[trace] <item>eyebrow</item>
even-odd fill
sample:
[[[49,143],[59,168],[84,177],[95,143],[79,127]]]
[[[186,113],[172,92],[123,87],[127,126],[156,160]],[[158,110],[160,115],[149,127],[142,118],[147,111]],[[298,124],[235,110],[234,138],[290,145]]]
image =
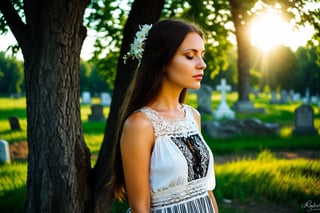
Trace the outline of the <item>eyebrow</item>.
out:
[[[190,48],[191,49],[186,49],[182,51],[185,52],[191,51],[195,53],[196,53],[200,52],[196,49]],[[201,51],[202,54],[206,53],[205,52],[205,50]]]

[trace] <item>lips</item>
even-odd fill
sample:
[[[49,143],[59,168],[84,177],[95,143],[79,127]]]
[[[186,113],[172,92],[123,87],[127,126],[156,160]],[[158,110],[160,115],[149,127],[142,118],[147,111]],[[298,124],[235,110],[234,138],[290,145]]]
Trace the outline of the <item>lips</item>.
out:
[[[203,74],[201,74],[193,76],[193,78],[197,79],[198,80],[202,80],[203,76]]]

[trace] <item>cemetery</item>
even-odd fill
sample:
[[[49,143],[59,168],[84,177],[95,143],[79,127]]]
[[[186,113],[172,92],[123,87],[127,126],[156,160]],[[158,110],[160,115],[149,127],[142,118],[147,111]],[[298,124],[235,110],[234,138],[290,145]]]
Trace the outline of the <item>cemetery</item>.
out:
[[[122,167],[122,160],[111,161],[112,150],[118,137],[117,125],[121,103],[126,103],[128,88],[134,98],[152,100],[156,103],[159,97],[165,104],[165,110],[178,104],[174,98],[179,92],[176,88],[196,88],[189,84],[189,73],[202,70],[190,81],[201,81],[201,89],[187,94],[185,102],[200,111],[202,135],[213,153],[216,182],[214,193],[221,213],[320,212],[320,48],[319,17],[320,2],[311,0],[288,1],[148,1],[142,0],[112,1],[59,1],[49,0],[44,4],[27,1],[1,0],[0,7],[0,206],[0,213],[43,212],[101,212],[122,213],[129,209],[127,199],[120,203],[114,201],[112,184],[108,184],[111,176],[110,164]],[[132,147],[122,156],[124,164],[129,163],[129,180],[142,185],[147,185],[147,164],[143,164],[142,160],[150,161],[150,155],[136,157],[144,148]],[[206,166],[207,152],[203,155],[204,147],[193,149],[200,144],[189,135],[189,130],[183,147],[188,156],[188,172],[196,172]],[[161,81],[176,69],[184,75],[181,81],[161,85],[164,92],[157,97],[150,97],[151,85],[159,88],[159,84],[150,80],[152,75]],[[160,29],[156,22],[167,17],[184,20],[198,26],[202,32],[189,27],[180,31],[179,27]],[[130,83],[133,78],[142,90],[131,90]],[[115,181],[122,183],[122,170],[120,174]],[[134,190],[146,191],[132,183]],[[183,43],[189,48],[178,51]],[[187,212],[193,212],[196,207],[188,207]],[[194,30],[201,38],[190,34]],[[184,69],[169,68],[176,65]],[[175,203],[177,199],[171,199],[168,203]],[[149,197],[158,198],[157,193]],[[139,174],[144,176],[140,182]]]
[[[227,87],[228,82],[221,80],[221,86],[213,89],[208,86],[202,95],[201,91],[188,94],[187,103],[197,108],[201,111],[203,123],[203,134],[214,153],[216,164],[215,169],[218,183],[228,183],[230,188],[224,189],[222,184],[218,184],[216,195],[223,212],[229,212],[228,209],[232,209],[232,205],[240,206],[252,199],[250,195],[260,183],[273,180],[269,190],[258,189],[261,192],[253,192],[254,196],[263,200],[265,196],[270,196],[282,204],[284,209],[289,210],[298,205],[302,205],[307,199],[314,200],[320,196],[319,185],[310,186],[302,177],[299,170],[293,170],[298,164],[302,169],[308,167],[309,176],[313,179],[315,185],[318,181],[320,166],[320,157],[319,153],[320,147],[320,104],[310,101],[307,105],[302,98],[295,100],[291,99],[286,103],[271,103],[272,95],[267,93],[249,94],[256,108],[264,108],[266,112],[240,113],[234,111],[233,104],[236,100],[237,94]],[[13,207],[1,201],[0,207],[10,209],[14,212],[18,212],[23,205],[27,165],[26,126],[25,97],[16,99],[6,98],[0,98],[0,159],[2,163],[0,167],[0,200],[9,195],[17,205]],[[81,100],[81,117],[83,122],[84,136],[91,153],[93,162],[100,148],[105,124],[109,112],[110,96],[103,94],[97,97],[91,97],[89,93],[85,93]],[[293,196],[284,188],[280,187],[282,178],[299,177],[299,182],[292,182],[290,187],[299,194],[289,202],[285,201],[287,196]],[[256,212],[264,204],[250,204],[252,212]],[[246,173],[253,173],[247,177],[248,180],[238,180],[233,179]],[[292,172],[285,172],[286,176],[279,179],[275,178],[279,175],[279,171],[286,171],[291,168]],[[277,203],[266,204],[274,208],[281,204]],[[264,173],[267,168],[269,175],[265,177],[259,175]],[[222,196],[224,190],[232,190]],[[10,180],[3,179],[10,174]],[[239,189],[241,193],[230,189]],[[239,194],[244,193],[244,198]]]

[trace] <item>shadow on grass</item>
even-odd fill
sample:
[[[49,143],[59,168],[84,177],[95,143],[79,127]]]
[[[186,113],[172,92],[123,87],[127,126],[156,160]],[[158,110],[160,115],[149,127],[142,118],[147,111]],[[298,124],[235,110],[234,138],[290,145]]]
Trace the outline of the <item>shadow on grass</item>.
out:
[[[26,191],[26,186],[22,186],[13,190],[3,192],[0,197],[0,205],[1,209],[0,211],[4,213],[19,213],[23,212],[24,208]]]

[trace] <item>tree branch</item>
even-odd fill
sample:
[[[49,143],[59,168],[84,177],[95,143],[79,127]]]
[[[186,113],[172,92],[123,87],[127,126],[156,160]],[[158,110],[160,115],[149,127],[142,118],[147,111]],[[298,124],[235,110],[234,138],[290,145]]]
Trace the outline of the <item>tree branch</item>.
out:
[[[0,10],[2,13],[9,27],[16,39],[19,45],[22,49],[25,47],[26,41],[26,35],[25,37],[26,30],[26,26],[22,21],[19,15],[15,9],[13,5],[10,1],[11,0],[0,0]]]

